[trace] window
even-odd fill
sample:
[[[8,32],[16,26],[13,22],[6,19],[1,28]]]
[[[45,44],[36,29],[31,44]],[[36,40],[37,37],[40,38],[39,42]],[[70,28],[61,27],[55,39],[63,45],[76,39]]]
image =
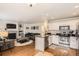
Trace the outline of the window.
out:
[[[59,30],[69,30],[70,28],[70,26],[59,26]]]

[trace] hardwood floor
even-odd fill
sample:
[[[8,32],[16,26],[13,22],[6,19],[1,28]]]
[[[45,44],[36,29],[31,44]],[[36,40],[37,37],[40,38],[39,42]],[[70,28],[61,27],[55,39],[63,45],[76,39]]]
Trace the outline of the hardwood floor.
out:
[[[63,47],[56,45],[52,44],[52,49],[50,46],[49,49],[45,50],[48,52],[53,53],[54,56],[76,56],[76,52],[78,52],[74,49]]]
[[[51,53],[55,56],[76,56],[76,51],[72,49],[67,50],[61,49],[57,48],[59,49],[49,49],[51,48],[47,49],[46,51]]]
[[[33,56],[39,52],[37,50],[36,52],[33,42],[32,44],[25,46],[17,47],[7,50],[3,52],[2,53],[3,56]],[[44,51],[52,54],[52,55],[57,56],[75,56],[76,55],[76,51],[72,49],[64,50],[65,49],[55,48],[53,49],[49,48]]]
[[[34,44],[29,44],[31,45],[24,46],[16,47],[12,49],[10,49],[8,50],[3,52],[2,55],[5,56],[31,56],[35,55],[37,51],[34,49]]]

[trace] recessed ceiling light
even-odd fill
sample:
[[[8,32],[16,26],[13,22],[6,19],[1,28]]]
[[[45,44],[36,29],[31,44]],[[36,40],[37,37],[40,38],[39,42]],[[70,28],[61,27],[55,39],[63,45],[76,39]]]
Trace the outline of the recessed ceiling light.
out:
[[[78,4],[76,7],[75,5],[75,8],[79,8]]]

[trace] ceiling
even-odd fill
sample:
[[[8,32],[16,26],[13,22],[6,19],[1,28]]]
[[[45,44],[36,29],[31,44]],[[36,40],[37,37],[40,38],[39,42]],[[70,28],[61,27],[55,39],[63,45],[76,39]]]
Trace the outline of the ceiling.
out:
[[[70,17],[79,16],[79,3],[50,3],[46,4],[48,3],[44,4],[46,3],[42,4],[33,4],[31,8],[29,5],[30,4],[16,3],[0,3],[0,20],[8,20],[22,22],[32,23],[35,22],[40,22],[44,20],[41,18],[46,17],[50,20],[49,21],[57,19]]]

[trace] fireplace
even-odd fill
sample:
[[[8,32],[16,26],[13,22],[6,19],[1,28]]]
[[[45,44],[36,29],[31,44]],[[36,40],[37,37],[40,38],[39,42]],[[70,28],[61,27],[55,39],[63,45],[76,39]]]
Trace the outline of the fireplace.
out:
[[[16,33],[9,33],[8,35],[8,39],[16,39]]]

